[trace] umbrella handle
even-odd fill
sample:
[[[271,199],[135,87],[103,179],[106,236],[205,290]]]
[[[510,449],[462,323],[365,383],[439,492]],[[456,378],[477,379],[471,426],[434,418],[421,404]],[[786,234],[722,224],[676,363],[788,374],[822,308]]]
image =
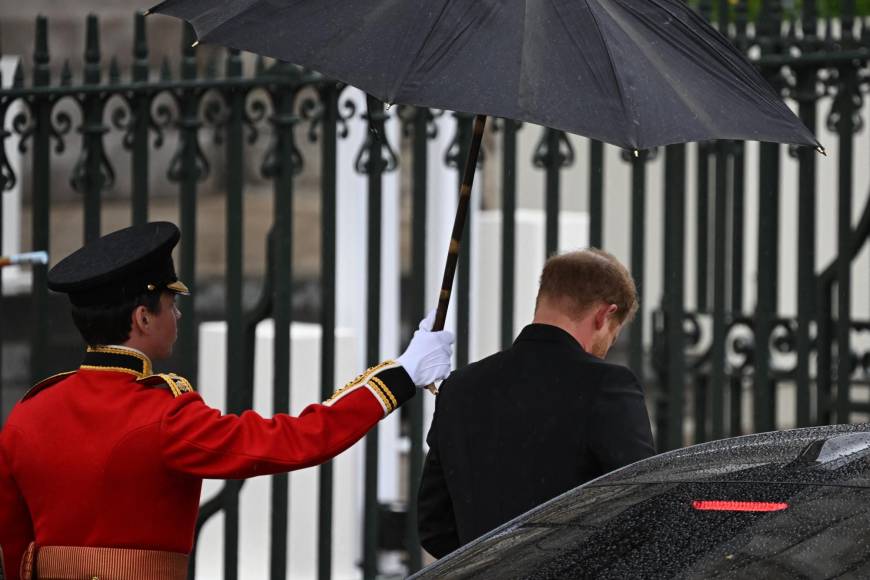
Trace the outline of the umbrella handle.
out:
[[[432,330],[437,331],[443,330],[445,323],[461,246],[461,242],[467,217],[473,182],[486,121],[486,115],[476,115],[474,120],[473,135],[464,168],[463,178],[460,187],[458,204],[448,251],[435,319]],[[433,383],[425,387],[434,395],[438,392]]]

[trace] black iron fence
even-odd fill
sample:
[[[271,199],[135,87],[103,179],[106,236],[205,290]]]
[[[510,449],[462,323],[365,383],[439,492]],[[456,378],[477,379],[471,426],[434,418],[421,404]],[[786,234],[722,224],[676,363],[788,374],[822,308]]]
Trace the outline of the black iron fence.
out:
[[[870,405],[850,395],[870,382],[870,354],[855,337],[870,332],[870,323],[852,316],[855,271],[870,234],[870,202],[854,227],[855,143],[861,127],[870,37],[852,2],[842,1],[838,18],[818,17],[815,1],[803,1],[799,20],[785,20],[780,2],[763,2],[758,21],[750,22],[747,2],[716,2],[718,26],[752,56],[767,78],[794,104],[810,129],[829,128],[837,134],[836,175],[818,175],[816,152],[763,143],[752,165],[746,143],[725,142],[678,145],[624,157],[631,183],[630,210],[625,213],[629,263],[646,303],[661,304],[650,317],[640,316],[629,329],[628,360],[653,393],[656,434],[661,449],[747,432],[777,428],[783,385],[794,385],[796,426],[848,421],[858,413],[870,413]],[[389,110],[370,97],[365,111],[343,106],[344,86],[294,66],[257,60],[252,73],[245,75],[241,54],[231,51],[202,63],[188,28],[181,33],[179,62],[154,67],[149,58],[144,16],[136,15],[131,71],[102,61],[97,18],[88,16],[84,67],[79,81],[65,65],[53,76],[46,19],[38,19],[32,63],[17,68],[10,86],[0,91],[0,190],[9,190],[23,176],[14,172],[9,144],[16,138],[30,172],[25,194],[30,203],[32,250],[50,246],[53,159],[75,140],[80,148],[69,180],[84,208],[82,242],[101,234],[102,195],[115,178],[116,151],[107,151],[107,136],[118,135],[130,161],[130,223],[147,221],[155,172],[163,170],[177,187],[181,231],[180,276],[195,292],[182,306],[178,372],[195,379],[197,374],[197,230],[203,226],[196,207],[202,182],[217,163],[224,171],[226,256],[224,316],[227,328],[227,363],[227,411],[238,412],[253,405],[254,328],[265,317],[274,320],[274,411],[289,412],[294,190],[303,162],[298,139],[311,139],[318,144],[321,247],[318,314],[323,337],[320,367],[324,399],[333,391],[335,377],[337,145],[350,118],[361,114],[368,126],[367,137],[354,169],[367,176],[368,216],[381,216],[384,175],[402,163],[411,183],[411,268],[402,307],[409,323],[425,313],[427,172],[436,111],[406,108]],[[565,171],[574,164],[584,167],[591,246],[606,246],[604,214],[615,209],[607,197],[606,146],[592,141],[583,159],[575,151],[576,138],[545,128],[530,163],[543,171],[547,254],[557,249]],[[501,165],[497,189],[502,216],[501,344],[510,344],[517,330],[514,319],[518,185],[520,124],[500,119],[486,138],[496,152],[485,161]],[[243,233],[245,173],[249,146],[264,135],[272,141],[260,162],[260,174],[274,184],[274,220],[266,240],[268,259],[259,299],[249,308],[243,299]],[[405,518],[389,524],[403,537],[408,571],[421,568],[422,558],[415,532],[415,495],[423,457],[424,398],[416,397],[405,417],[410,444],[406,475],[410,492]],[[58,370],[50,359],[52,327],[44,267],[35,267],[28,303],[30,374],[34,380]],[[366,441],[363,576],[378,576],[378,553],[385,545],[385,514],[377,500],[378,430]],[[218,494],[201,507],[199,526],[220,512],[224,515],[225,579],[238,577],[240,482],[226,482]],[[368,363],[378,362],[380,338],[381,222],[373,217],[368,222],[367,329],[365,340]],[[273,477],[270,577],[287,576],[288,477]],[[318,578],[331,577],[333,475],[330,463],[319,468]],[[457,364],[469,362],[471,311],[470,243],[465,243],[457,281]],[[798,197],[798,220],[788,233],[799,255],[796,280],[780,280],[782,198]],[[649,248],[646,216],[651,188],[648,174],[653,162],[663,166],[664,226],[659,248]],[[456,114],[454,139],[442,161],[454,166],[470,143],[471,116]],[[817,230],[819,196],[837,194],[837,234]],[[815,247],[824,235],[836,235],[836,260],[818,267]],[[778,303],[783,285],[796,288],[797,317],[782,317]],[[788,157],[796,160],[798,191],[781,191],[782,170]],[[170,133],[177,137],[168,166],[156,168],[153,157]],[[654,296],[646,284],[651,263],[663,271],[663,293]],[[755,252],[757,293],[747,293],[748,252]],[[385,122],[402,123],[401,143],[388,143]],[[757,243],[748,248],[746,215],[757,216]],[[206,134],[221,142],[217,159],[202,148]],[[748,206],[749,178],[757,179],[757,206]],[[694,264],[686,261],[689,233],[694,241]],[[710,18],[714,4],[701,1],[697,8]],[[20,363],[5,359],[0,368]],[[685,297],[691,286],[695,304]]]

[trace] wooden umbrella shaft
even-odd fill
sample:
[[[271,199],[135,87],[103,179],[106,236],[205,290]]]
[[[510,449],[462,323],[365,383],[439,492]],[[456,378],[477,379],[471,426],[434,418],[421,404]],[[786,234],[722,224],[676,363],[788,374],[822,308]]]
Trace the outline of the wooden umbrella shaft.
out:
[[[465,164],[462,182],[460,187],[458,204],[450,242],[433,330],[438,331],[443,330],[445,323],[456,269],[459,257],[462,238],[467,217],[473,182],[486,121],[486,115],[476,115],[474,120],[473,135],[467,158]]]
[[[487,117],[483,115],[475,115],[472,139],[465,164],[462,182],[460,186],[459,199],[450,243],[444,273],[435,320],[433,326],[433,332],[443,330],[445,324],[453,283],[461,246],[461,241],[467,216],[473,182],[483,134]],[[434,396],[438,392],[433,383],[426,387]]]

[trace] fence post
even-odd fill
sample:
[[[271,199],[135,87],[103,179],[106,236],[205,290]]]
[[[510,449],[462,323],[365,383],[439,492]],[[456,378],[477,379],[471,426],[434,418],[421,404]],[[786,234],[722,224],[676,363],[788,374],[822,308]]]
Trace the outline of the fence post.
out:
[[[680,447],[683,442],[683,414],[685,379],[685,336],[683,328],[684,312],[685,217],[686,181],[686,145],[672,145],[665,148],[665,244],[665,270],[666,274],[663,300],[664,304],[666,359],[666,384],[662,385],[663,389],[657,424],[659,452]]]
[[[50,141],[52,130],[51,115],[53,104],[49,97],[42,95],[34,95],[30,102],[32,120],[35,132],[33,136],[33,168],[32,179],[33,189],[32,212],[32,250],[48,250],[50,246],[50,163]],[[31,362],[31,382],[34,383],[47,374],[48,319],[47,321],[48,293],[46,282],[47,265],[32,265],[32,317],[33,323],[30,350]],[[36,24],[33,78],[34,88],[49,86],[51,82],[50,75],[47,22],[46,17],[38,16]]]
[[[713,286],[713,341],[711,349],[711,397],[712,401],[711,418],[711,435],[714,440],[722,438],[725,432],[724,427],[725,404],[724,395],[726,364],[726,345],[727,323],[726,316],[727,284],[727,271],[728,207],[727,172],[728,159],[727,150],[728,144],[724,142],[717,142],[715,148],[715,178]]]
[[[104,97],[97,92],[84,96],[82,103],[83,116],[82,135],[82,153],[73,174],[72,185],[75,190],[84,194],[85,201],[84,238],[85,243],[98,239],[101,231],[101,194],[105,185],[111,181],[111,175],[107,167],[104,175],[103,135],[109,130],[103,123],[103,111]],[[97,17],[93,14],[87,16],[86,44],[83,81],[86,86],[98,86],[101,82],[100,60],[99,25]]]
[[[502,183],[502,229],[501,284],[502,288],[501,305],[501,348],[505,349],[511,346],[514,336],[514,311],[516,256],[516,221],[515,223],[517,176],[516,166],[517,156],[517,132],[521,126],[519,122],[509,119],[503,119]]]
[[[775,381],[771,377],[770,338],[777,309],[779,254],[779,185],[780,145],[773,143],[761,143],[760,147],[759,166],[759,203],[758,236],[757,289],[754,337],[754,431],[759,432],[772,430],[775,426]],[[781,3],[777,0],[764,0],[758,28],[762,55],[771,53],[779,43],[779,28],[781,21]],[[775,84],[776,69],[762,71],[768,80]]]
[[[645,150],[634,153],[624,152],[624,158],[631,163],[632,176],[631,213],[631,250],[630,255],[631,271],[641,304],[644,304],[645,262],[646,229],[645,224],[646,200],[646,176],[647,164],[654,151]],[[643,309],[638,314],[629,327],[630,340],[629,355],[629,366],[643,383],[645,371],[644,362],[644,322]]]
[[[132,219],[133,225],[148,222],[148,202],[150,150],[148,141],[149,133],[151,97],[146,91],[135,91],[129,102],[133,123],[130,146],[132,170],[131,175]],[[132,78],[134,83],[147,83],[149,76],[148,51],[145,18],[144,13],[135,14],[133,53]]]
[[[413,150],[412,183],[412,247],[411,274],[412,286],[410,302],[411,319],[414,323],[426,314],[425,294],[426,264],[427,216],[428,145],[432,118],[431,110],[424,108],[414,108],[412,123]],[[409,426],[411,445],[408,466],[408,499],[406,525],[406,541],[408,556],[408,572],[413,573],[422,568],[422,554],[417,525],[417,501],[424,460],[423,446],[424,440],[424,396],[416,396],[410,402]]]
[[[170,179],[179,183],[180,191],[181,260],[180,277],[191,290],[191,295],[179,301],[182,314],[179,326],[178,352],[182,373],[195,381],[197,370],[197,325],[195,309],[196,295],[196,235],[197,183],[208,170],[198,144],[198,132],[201,125],[198,110],[200,99],[198,92],[192,88],[181,88],[178,95],[179,115],[178,123],[179,135],[179,148],[170,168]],[[184,25],[182,41],[181,80],[190,81],[197,79],[196,51],[192,45],[196,37],[190,25]]]
[[[321,178],[322,207],[321,212],[321,319],[321,377],[322,385],[321,396],[325,400],[331,395],[335,385],[336,254],[337,202],[337,130],[339,89],[334,83],[328,83],[320,90],[320,98],[323,109],[321,124],[321,153],[322,157]],[[320,466],[319,481],[318,553],[318,580],[330,580],[332,567],[333,462],[329,461]]]
[[[604,212],[603,190],[604,180],[604,148],[602,142],[595,140],[589,140],[589,202],[590,224],[590,246],[602,249],[604,232],[603,228]]]
[[[798,428],[812,425],[810,405],[810,354],[813,347],[810,332],[810,325],[816,313],[816,185],[816,151],[809,147],[798,148],[799,171],[798,188],[799,205],[798,226],[798,254],[801,258],[798,262],[796,347],[797,353],[796,382],[796,414]],[[796,91],[801,121],[815,134],[817,124],[816,105],[816,84],[817,70],[814,66],[797,69]],[[802,6],[803,50],[812,51],[817,47],[816,31],[817,15],[814,0],[804,0]],[[817,344],[817,356],[821,346]],[[817,417],[821,410],[817,409]]]
[[[383,172],[387,169],[387,160],[383,158],[382,144],[386,137],[384,125],[387,116],[383,109],[383,103],[367,94],[368,135],[365,146],[367,150],[367,161],[359,169],[368,175],[368,240],[367,267],[368,273],[366,353],[367,364],[374,365],[380,360],[381,251],[382,181]],[[378,427],[374,426],[365,439],[364,537],[363,558],[363,575],[366,580],[374,580],[378,574],[379,507],[378,496]]]
[[[852,159],[854,147],[855,116],[856,112],[854,99],[859,90],[857,83],[857,74],[854,67],[849,64],[840,69],[840,80],[834,106],[837,112],[835,125],[838,135],[838,181],[837,258],[836,276],[837,294],[836,342],[837,362],[836,366],[837,388],[836,421],[840,423],[848,423],[850,406],[849,392],[851,383],[852,365],[850,344],[851,320],[852,215],[853,183]],[[844,38],[846,35],[846,20],[844,20]]]
[[[273,360],[273,404],[275,413],[288,413],[290,404],[290,371],[293,260],[293,240],[294,174],[300,169],[294,139],[294,131],[298,118],[294,112],[296,93],[296,87],[283,89],[279,92],[273,120],[276,136],[275,166],[272,172],[274,191],[274,276],[273,321],[274,325]],[[271,580],[283,579],[287,573],[289,557],[287,553],[289,479],[287,473],[273,475],[271,532],[272,536],[271,567]]]

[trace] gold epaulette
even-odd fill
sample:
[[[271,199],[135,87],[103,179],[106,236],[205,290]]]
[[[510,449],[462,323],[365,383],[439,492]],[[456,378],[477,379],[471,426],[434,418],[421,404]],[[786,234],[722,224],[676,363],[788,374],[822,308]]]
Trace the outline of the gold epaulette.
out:
[[[387,360],[381,364],[371,367],[336,391],[333,394],[324,404],[328,406],[333,404],[351,392],[359,388],[367,388],[377,397],[384,409],[386,416],[398,407],[398,402],[393,394],[387,386],[376,376],[378,373],[387,369],[399,366],[397,362],[393,360]]]
[[[174,373],[160,373],[138,379],[137,382],[143,384],[151,386],[168,386],[174,397],[190,392],[195,392],[195,390],[190,382],[185,378]]]
[[[68,371],[66,372],[59,373],[42,380],[30,388],[21,399],[23,401],[33,397],[34,396],[45,389],[58,383],[69,376],[75,373],[77,371]]]

